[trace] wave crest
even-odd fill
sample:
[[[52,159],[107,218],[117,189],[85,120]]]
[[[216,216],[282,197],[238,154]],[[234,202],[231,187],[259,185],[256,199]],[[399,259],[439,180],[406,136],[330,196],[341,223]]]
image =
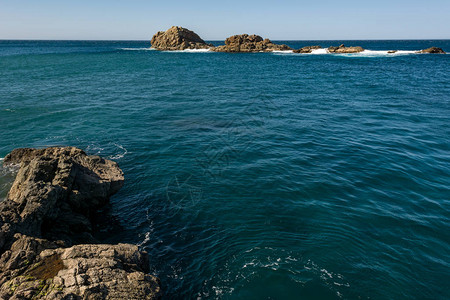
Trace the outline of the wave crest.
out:
[[[149,47],[151,48],[119,48],[119,50],[126,51],[156,51],[156,49]]]

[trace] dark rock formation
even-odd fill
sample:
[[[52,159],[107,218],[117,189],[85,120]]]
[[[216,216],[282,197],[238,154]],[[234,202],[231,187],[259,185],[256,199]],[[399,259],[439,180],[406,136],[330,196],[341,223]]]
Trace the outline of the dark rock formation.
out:
[[[0,202],[0,299],[156,299],[161,297],[158,278],[148,275],[148,255],[138,250],[137,246],[124,244],[114,245],[77,245],[81,243],[91,243],[96,242],[92,235],[91,213],[107,203],[110,197],[122,187],[124,179],[122,172],[116,163],[97,156],[88,156],[82,150],[72,147],[54,147],[45,149],[16,149],[3,160],[5,165],[17,165],[19,170],[6,200]]]
[[[391,54],[398,52],[397,51],[399,50],[391,50],[386,53]]]
[[[348,53],[358,53],[364,51],[364,49],[363,48],[358,46],[356,47],[353,46],[349,47],[344,46],[344,44],[341,44],[341,45],[337,47],[332,47],[334,46],[329,47],[328,50],[331,53],[341,53],[339,54]]]
[[[166,31],[160,31],[154,35],[151,41],[151,46],[158,50],[174,50],[197,49],[207,49],[213,46],[212,45],[206,44],[204,40],[202,39],[194,32],[184,28],[176,26],[174,26]]]
[[[436,47],[432,47],[416,52],[419,53],[437,54],[445,54],[445,51],[444,53],[443,49]]]
[[[319,46],[308,46],[292,51],[295,53],[310,53],[314,50],[320,49],[323,47]]]
[[[235,35],[230,37],[225,40],[225,45],[212,48],[211,51],[222,52],[267,52],[278,51],[293,50],[286,45],[280,45],[272,43],[269,39],[264,39],[260,36],[256,35],[241,34],[243,35]]]
[[[60,240],[69,246],[73,244],[90,242],[94,241],[91,232],[90,216],[92,212],[108,203],[109,197],[118,191],[122,187],[124,179],[122,172],[116,163],[96,156],[87,156],[82,150],[72,147],[59,148],[55,147],[40,150],[32,149],[16,149],[4,158],[4,164],[8,165],[15,164],[21,165],[6,201],[0,203],[0,214],[3,222],[8,225],[16,232],[35,237],[40,237],[52,240]]]

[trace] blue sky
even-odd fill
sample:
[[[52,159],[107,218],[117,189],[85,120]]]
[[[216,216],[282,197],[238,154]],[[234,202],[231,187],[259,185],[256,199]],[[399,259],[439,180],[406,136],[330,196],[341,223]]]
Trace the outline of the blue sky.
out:
[[[234,0],[218,1],[209,0],[169,1],[121,0],[80,0],[76,1],[54,0],[0,0],[0,39],[116,39],[149,40],[155,32],[166,29],[173,25],[182,26],[193,30],[206,40],[222,40],[231,35],[242,33],[255,33],[274,40],[345,39],[450,39],[450,0],[390,0],[355,1],[351,0],[318,0],[302,1],[280,0],[238,1]]]

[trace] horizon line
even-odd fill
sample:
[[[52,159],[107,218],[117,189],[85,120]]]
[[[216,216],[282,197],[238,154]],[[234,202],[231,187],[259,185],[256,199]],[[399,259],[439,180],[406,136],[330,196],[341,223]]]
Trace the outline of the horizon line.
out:
[[[439,40],[450,40],[450,38],[398,38],[376,39],[361,39],[354,38],[350,39],[269,39],[275,41],[406,41],[411,40],[416,41]],[[150,42],[152,38],[148,39],[49,39],[45,38],[41,39],[40,38],[36,39],[35,38],[29,39],[28,38],[24,39],[21,38],[17,39],[0,38],[0,41],[138,41],[142,42],[146,41]],[[204,39],[204,41],[213,42],[221,42],[226,40],[224,39]]]

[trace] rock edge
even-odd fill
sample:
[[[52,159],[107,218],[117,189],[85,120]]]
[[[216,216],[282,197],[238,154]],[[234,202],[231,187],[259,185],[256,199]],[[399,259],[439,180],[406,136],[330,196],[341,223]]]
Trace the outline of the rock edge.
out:
[[[108,245],[98,243],[92,235],[92,226],[91,217],[93,212],[108,203],[110,197],[122,187],[124,180],[123,172],[115,162],[96,156],[89,156],[80,149],[73,147],[52,147],[43,149],[22,148],[12,151],[4,160],[5,166],[17,166],[18,170],[15,180],[6,199],[0,202],[0,299],[161,299],[160,279],[149,274],[148,253],[139,250],[137,246],[128,244]]]

